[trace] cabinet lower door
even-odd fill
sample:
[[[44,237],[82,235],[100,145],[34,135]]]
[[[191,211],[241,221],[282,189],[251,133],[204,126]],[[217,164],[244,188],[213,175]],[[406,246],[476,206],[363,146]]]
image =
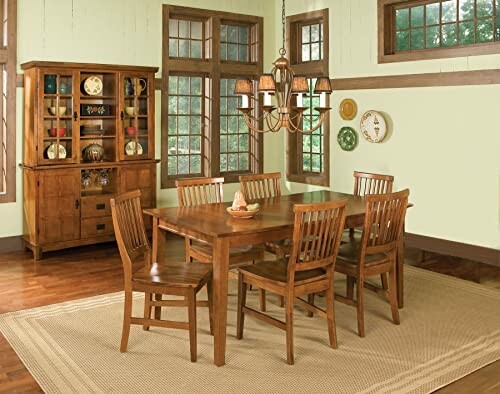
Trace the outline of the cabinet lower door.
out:
[[[66,170],[54,170],[40,171],[39,176],[39,244],[62,242],[76,240],[80,238],[80,170],[64,169]]]

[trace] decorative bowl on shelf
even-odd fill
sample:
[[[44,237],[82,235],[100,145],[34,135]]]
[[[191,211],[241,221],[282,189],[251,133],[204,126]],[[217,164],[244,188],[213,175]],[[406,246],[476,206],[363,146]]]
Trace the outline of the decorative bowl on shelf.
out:
[[[99,162],[103,160],[104,154],[104,149],[102,145],[95,143],[93,143],[84,148],[83,153],[83,157],[86,162]]]
[[[234,211],[232,207],[227,207],[227,211],[232,217],[242,219],[248,219],[254,217],[260,210],[261,209],[251,210],[235,210]]]
[[[66,113],[67,108],[64,106],[60,106],[57,110],[57,107],[49,107],[48,109],[50,114],[54,116],[58,115],[60,116],[64,116]]]
[[[65,128],[58,128],[52,127],[54,128],[49,129],[49,136],[51,137],[55,137],[59,136],[60,137],[64,137],[67,131],[67,129]]]
[[[132,117],[136,115],[137,115],[137,111],[136,107],[131,106],[129,107],[125,107],[125,112],[128,116]]]

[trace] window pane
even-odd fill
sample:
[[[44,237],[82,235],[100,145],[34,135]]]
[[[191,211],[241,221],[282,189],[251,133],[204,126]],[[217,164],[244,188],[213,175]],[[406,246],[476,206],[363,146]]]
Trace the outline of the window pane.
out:
[[[238,59],[238,45],[236,44],[229,44],[228,47],[228,54],[227,59],[231,61],[237,61]]]
[[[239,170],[244,171],[248,171],[249,169],[249,154],[247,153],[240,153],[239,156]]]
[[[178,57],[178,40],[176,39],[169,39],[169,56],[172,57]]]
[[[476,32],[476,42],[480,43],[483,42],[488,42],[493,41],[493,20],[491,19],[483,19],[477,21]]]
[[[453,46],[457,44],[456,29],[456,24],[449,24],[447,25],[443,25],[442,28],[442,45],[445,46]]]
[[[191,38],[194,39],[201,40],[202,38],[202,22],[193,22],[195,21],[191,22]]]
[[[312,157],[312,172],[316,172],[317,173],[321,172],[321,155],[315,154],[313,154]]]
[[[496,33],[495,40],[500,41],[500,18],[496,18]]]
[[[473,20],[468,22],[463,22],[459,23],[459,45],[469,44],[473,44],[474,42],[474,24]]]
[[[411,49],[420,49],[424,48],[424,30],[423,28],[419,28],[417,29],[413,29],[412,28],[410,38],[411,36]]]
[[[192,155],[194,156],[190,156],[190,172],[193,173],[201,173],[201,156],[199,155]]]
[[[411,8],[411,25],[412,27],[416,27],[423,26],[424,24],[424,6],[417,6],[419,7],[415,7]]]
[[[311,155],[309,154],[303,154],[303,171],[306,172],[311,172]]]
[[[474,0],[459,0],[459,20],[473,20],[474,18]]]
[[[178,20],[172,19],[170,19],[169,22],[169,37],[178,37]]]
[[[396,10],[396,28],[397,30],[410,28],[409,27],[409,10],[407,7],[406,9],[402,9]]]
[[[303,146],[303,152],[311,152],[311,135],[307,134],[305,134],[302,136],[303,142],[302,140]]]
[[[448,0],[442,2],[442,17],[441,19],[442,23],[451,22],[456,21],[457,15],[456,16],[457,13],[456,0]]]
[[[315,24],[311,26],[311,42],[317,42],[320,40],[319,29],[319,24]]]
[[[439,23],[440,7],[440,3],[434,3],[426,5],[426,24],[429,25],[434,25]]]
[[[407,31],[398,31],[400,32],[396,32],[396,51],[404,51],[409,50],[409,32]]]
[[[479,18],[493,15],[493,0],[476,0],[477,2],[477,10],[476,8],[477,17]]]
[[[249,42],[249,27],[247,26],[240,26],[239,29],[239,43],[242,44],[248,44]]]
[[[201,41],[191,41],[191,58],[202,58],[202,45]]]
[[[228,42],[233,43],[238,43],[238,27],[236,26],[228,26]]]
[[[310,41],[310,26],[302,26],[302,42],[305,43],[309,43]]]
[[[302,45],[302,61],[305,62],[310,61],[310,44],[306,44]]]
[[[183,155],[178,157],[178,174],[188,174],[190,173],[189,168],[189,156],[185,155]]]
[[[179,37],[182,38],[189,38],[189,29],[190,29],[188,21],[180,20],[179,23]]]
[[[238,60],[243,62],[247,62],[249,61],[248,56],[248,45],[239,45],[238,50]]]
[[[189,45],[189,40],[181,39],[183,40],[179,40],[179,57],[188,57],[190,56]]]
[[[432,48],[439,47],[440,45],[440,27],[438,26],[431,26],[426,29],[426,47],[428,48]]]
[[[311,60],[313,61],[320,60],[320,44],[318,43],[314,43],[312,44],[311,45]]]

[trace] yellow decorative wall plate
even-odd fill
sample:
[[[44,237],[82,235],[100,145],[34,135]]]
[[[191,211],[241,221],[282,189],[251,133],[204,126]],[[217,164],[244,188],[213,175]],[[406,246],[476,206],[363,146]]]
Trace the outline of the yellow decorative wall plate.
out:
[[[352,99],[344,99],[340,104],[339,109],[339,113],[343,120],[353,120],[357,113],[357,106],[356,102]]]

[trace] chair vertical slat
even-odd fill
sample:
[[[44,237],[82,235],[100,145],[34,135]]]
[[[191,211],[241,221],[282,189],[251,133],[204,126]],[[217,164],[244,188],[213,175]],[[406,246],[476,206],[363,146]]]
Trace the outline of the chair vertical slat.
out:
[[[354,184],[354,195],[359,196],[363,196],[371,194],[380,194],[391,193],[394,181],[394,177],[389,175],[377,174],[368,173],[355,171],[354,174],[355,183]]]
[[[240,184],[240,188],[244,195],[246,200],[250,201],[258,199],[277,197],[281,196],[281,186],[280,188],[281,173],[268,173],[264,174],[246,175],[239,177]]]
[[[176,180],[176,186],[178,191],[179,201],[179,206],[184,207],[182,206],[188,207],[202,204],[219,203],[223,201],[223,188],[224,178],[189,178],[189,179]]]

